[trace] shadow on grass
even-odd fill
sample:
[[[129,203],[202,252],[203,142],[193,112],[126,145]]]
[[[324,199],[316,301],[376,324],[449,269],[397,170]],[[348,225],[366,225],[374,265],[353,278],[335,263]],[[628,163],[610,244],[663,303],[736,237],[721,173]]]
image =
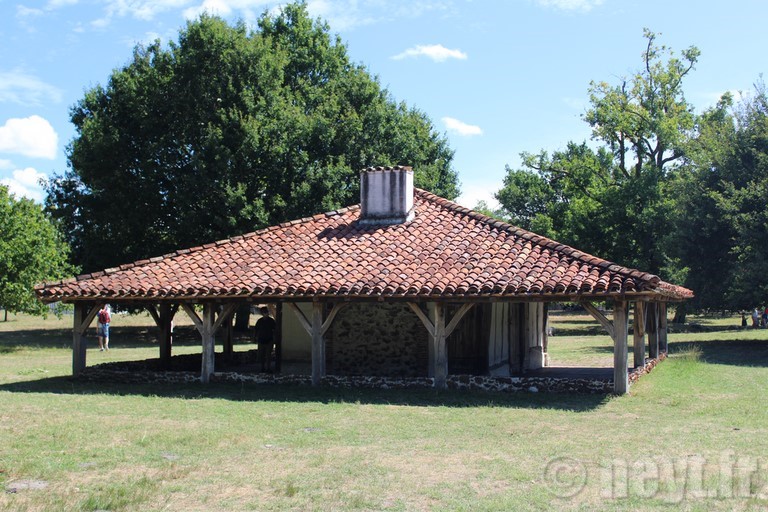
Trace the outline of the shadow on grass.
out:
[[[705,362],[711,364],[719,364],[735,366],[760,367],[768,367],[768,341],[755,339],[749,340],[713,340],[681,341],[671,342],[669,346],[670,355],[688,351],[695,347],[701,352],[701,359]]]
[[[564,410],[576,412],[586,412],[596,409],[611,399],[603,394],[549,393],[496,393],[479,391],[419,389],[386,389],[317,387],[281,384],[245,384],[212,382],[208,384],[135,384],[100,382],[96,383],[70,377],[49,377],[44,379],[0,385],[0,391],[19,393],[47,393],[67,395],[90,395],[103,394],[117,396],[145,396],[190,399],[220,399],[236,401],[266,401],[280,403],[353,403],[379,405],[397,405],[419,407],[492,407]]]

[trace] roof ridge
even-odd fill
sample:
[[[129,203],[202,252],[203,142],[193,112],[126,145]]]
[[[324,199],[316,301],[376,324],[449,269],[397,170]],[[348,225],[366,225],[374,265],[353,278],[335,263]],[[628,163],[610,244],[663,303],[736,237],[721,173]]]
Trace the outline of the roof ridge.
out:
[[[502,220],[491,217],[471,209],[462,206],[455,202],[437,195],[426,190],[414,187],[415,193],[424,199],[437,204],[446,209],[489,225],[494,228],[506,230],[541,247],[560,252],[580,261],[622,274],[649,282],[655,285],[664,282],[657,275],[624,266],[584,252],[570,246],[514,225]]]

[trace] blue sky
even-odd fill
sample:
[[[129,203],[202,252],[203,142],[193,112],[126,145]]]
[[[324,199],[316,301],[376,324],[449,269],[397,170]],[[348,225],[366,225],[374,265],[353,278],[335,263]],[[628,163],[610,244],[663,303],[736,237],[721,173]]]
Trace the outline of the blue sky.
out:
[[[648,0],[308,0],[311,14],[323,17],[346,43],[352,60],[364,64],[398,100],[427,112],[438,131],[446,133],[455,152],[454,167],[459,173],[463,193],[458,202],[472,208],[481,199],[489,200],[501,186],[505,165],[519,166],[519,152],[562,149],[569,140],[588,140],[591,132],[581,118],[587,104],[590,80],[614,82],[640,68],[644,26],[661,34],[658,41],[679,52],[693,44],[703,52],[697,67],[685,84],[686,97],[700,111],[714,104],[723,91],[749,91],[766,67],[768,3],[763,0],[732,0],[728,2]],[[257,0],[50,0],[46,2],[0,1],[0,180],[18,194],[42,201],[43,193],[36,180],[67,170],[65,148],[75,134],[67,113],[88,87],[107,82],[111,70],[128,62],[135,44],[159,38],[165,42],[176,37],[180,27],[203,10],[233,19],[255,20],[265,9],[277,8],[280,2]]]

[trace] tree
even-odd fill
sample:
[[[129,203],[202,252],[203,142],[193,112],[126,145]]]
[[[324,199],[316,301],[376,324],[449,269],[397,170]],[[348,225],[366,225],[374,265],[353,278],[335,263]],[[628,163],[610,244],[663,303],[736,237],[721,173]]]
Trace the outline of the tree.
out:
[[[686,160],[674,189],[677,202],[674,244],[677,258],[688,268],[685,284],[697,290],[694,307],[712,309],[750,309],[765,302],[768,292],[768,149],[768,94],[763,83],[759,80],[752,96],[735,105],[730,94],[725,94],[716,107],[708,110],[699,118],[695,134],[688,147]]]
[[[60,233],[50,218],[45,214],[43,207],[26,198],[16,198],[6,186],[0,185],[0,305],[5,311],[7,317],[8,312],[21,312],[35,314],[45,314],[48,308],[37,300],[34,291],[35,284],[47,280],[55,280],[71,274],[74,270],[67,262],[69,250]]]
[[[690,46],[678,59],[670,49],[657,44],[657,35],[645,29],[646,48],[642,55],[643,67],[629,78],[624,78],[614,85],[603,82],[592,82],[589,87],[590,105],[583,119],[592,127],[592,139],[599,144],[596,150],[585,144],[570,142],[565,150],[552,153],[522,154],[523,168],[515,170],[508,168],[504,186],[496,195],[506,214],[512,221],[584,250],[623,264],[668,276],[674,269],[667,248],[673,203],[670,199],[669,186],[684,153],[685,144],[694,125],[693,109],[685,99],[682,87],[683,79],[693,70],[699,56],[699,50]]]
[[[458,195],[457,175],[451,167],[453,152],[424,113],[396,102],[362,66],[351,62],[339,37],[330,37],[328,25],[309,18],[304,4],[286,5],[278,15],[263,14],[252,32],[241,22],[232,27],[220,18],[205,16],[187,24],[176,41],[163,48],[159,41],[135,48],[131,62],[113,72],[105,86],[92,87],[70,112],[77,132],[68,149],[69,170],[49,183],[47,207],[63,223],[76,261],[89,271],[212,241],[357,202],[359,190],[357,171],[370,165],[413,164],[416,185],[452,199]]]

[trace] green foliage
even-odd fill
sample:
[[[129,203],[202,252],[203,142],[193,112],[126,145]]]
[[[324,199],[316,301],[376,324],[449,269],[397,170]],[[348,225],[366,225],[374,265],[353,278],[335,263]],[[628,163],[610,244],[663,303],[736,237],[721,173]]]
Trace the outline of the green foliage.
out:
[[[700,115],[695,136],[689,146],[686,165],[682,168],[674,190],[677,199],[675,241],[676,256],[690,268],[686,283],[697,290],[696,305],[702,308],[717,308],[724,307],[750,309],[765,302],[768,292],[768,187],[768,94],[762,81],[756,84],[753,95],[734,107],[731,95],[726,93],[717,106]]]
[[[643,33],[647,41],[642,68],[616,85],[593,81],[589,88],[591,105],[583,119],[592,127],[593,139],[601,144],[596,150],[585,144],[568,143],[565,150],[552,153],[522,154],[523,169],[508,169],[503,188],[495,194],[504,209],[504,216],[523,227],[618,263],[656,273],[677,272],[676,261],[669,256],[667,246],[674,204],[668,191],[694,121],[693,110],[683,96],[682,81],[694,67],[699,55],[695,47],[688,48],[679,59],[667,48],[656,43],[656,34],[647,30]]]
[[[458,195],[457,175],[451,167],[453,152],[424,113],[394,101],[362,65],[352,63],[338,37],[332,37],[326,24],[309,18],[304,4],[286,5],[278,15],[263,14],[252,32],[242,22],[232,27],[218,17],[204,16],[188,24],[167,48],[158,42],[135,48],[131,61],[113,72],[106,85],[94,87],[70,110],[77,133],[68,150],[70,169],[50,182],[47,207],[65,226],[75,257],[88,271],[240,234],[268,225],[355,203],[359,194],[358,171],[368,165],[413,165],[416,185],[452,199]]]
[[[0,185],[0,308],[12,312],[22,312],[43,315],[49,310],[37,300],[34,293],[34,285],[42,281],[59,279],[72,273],[74,269],[67,264],[69,249],[53,221],[46,215],[41,206],[26,198],[17,198],[11,194],[6,186]]]

